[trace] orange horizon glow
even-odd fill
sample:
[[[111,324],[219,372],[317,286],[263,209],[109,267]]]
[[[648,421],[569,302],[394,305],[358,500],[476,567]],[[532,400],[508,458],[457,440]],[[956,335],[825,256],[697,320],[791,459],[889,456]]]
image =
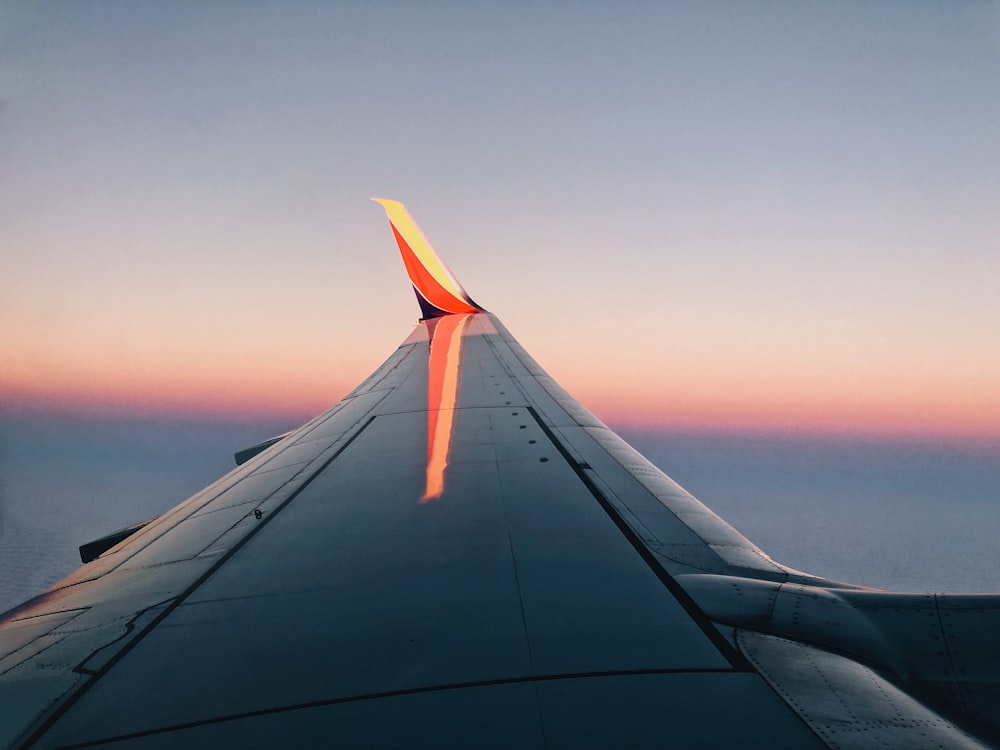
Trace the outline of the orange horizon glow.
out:
[[[598,391],[577,388],[578,399],[605,420],[641,428],[669,428],[703,431],[774,433],[847,434],[920,438],[948,436],[964,439],[1000,439],[1000,408],[985,402],[929,402],[914,398],[892,398],[869,393],[828,395],[823,398],[807,398],[803,393],[769,394],[725,394],[672,389],[668,394],[662,390],[652,399],[649,394]]]
[[[882,398],[875,394],[845,394],[819,402],[806,398],[765,398],[763,394],[725,394],[661,388],[653,392],[631,387],[627,390],[588,387],[567,377],[562,380],[568,391],[603,421],[619,426],[655,430],[736,433],[842,435],[913,439],[999,440],[1000,436],[1000,407],[970,399],[942,403],[925,400]],[[59,387],[0,384],[0,405],[4,410],[27,413],[110,414],[207,419],[287,419],[290,423],[309,419],[334,405],[362,380],[363,375],[352,382],[303,379],[295,384],[263,382],[251,386],[212,381],[163,384],[137,382],[121,390],[118,383],[98,380]]]
[[[0,385],[0,405],[10,410],[21,412],[88,415],[111,414],[138,414],[162,417],[189,417],[199,419],[226,419],[235,417],[250,419],[290,417],[304,421],[328,409],[347,395],[351,388],[342,386],[297,389],[281,398],[274,397],[276,392],[263,385],[256,389],[236,391],[220,389],[218,382],[198,387],[177,386],[168,390],[144,389],[117,390],[112,384],[96,382],[81,386],[48,389]]]
[[[566,390],[600,418],[610,423],[644,428],[734,432],[852,434],[969,439],[1000,439],[1000,401],[996,397],[996,376],[989,361],[958,363],[955,358],[935,357],[919,368],[917,363],[818,357],[800,350],[792,361],[773,353],[756,357],[745,351],[707,356],[668,357],[669,346],[632,345],[607,357],[605,346],[579,345],[575,339],[553,337],[549,326],[538,330],[550,337],[527,343],[529,350],[549,355],[541,363]],[[349,325],[326,337],[341,342],[336,346],[311,346],[309,335],[293,342],[279,339],[270,355],[264,354],[262,341],[228,343],[226,349],[193,341],[184,352],[179,347],[120,349],[108,355],[109,347],[76,345],[33,350],[13,339],[0,378],[0,408],[80,413],[125,412],[167,416],[266,418],[290,415],[303,420],[326,410],[364,380],[392,349],[399,327],[389,324],[367,340]]]

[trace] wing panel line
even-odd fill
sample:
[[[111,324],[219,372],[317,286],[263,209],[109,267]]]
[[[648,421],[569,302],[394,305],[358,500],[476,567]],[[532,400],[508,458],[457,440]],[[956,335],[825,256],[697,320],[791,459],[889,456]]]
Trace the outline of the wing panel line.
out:
[[[748,672],[754,671],[747,659],[715,628],[712,622],[683,588],[657,561],[654,555],[643,542],[633,528],[624,520],[611,503],[589,477],[583,467],[575,460],[557,436],[541,418],[533,406],[527,406],[527,410],[543,432],[558,450],[566,462],[651,570],[671,593],[688,614],[731,665],[735,671]]]
[[[734,674],[734,670],[723,668],[666,668],[662,669],[647,669],[551,674],[436,685],[329,699],[269,708],[189,722],[80,743],[60,746],[60,750],[74,750],[101,746],[114,742],[118,742],[210,725],[253,718],[266,715],[351,703],[419,694],[505,685],[607,677],[623,677],[680,674]]]

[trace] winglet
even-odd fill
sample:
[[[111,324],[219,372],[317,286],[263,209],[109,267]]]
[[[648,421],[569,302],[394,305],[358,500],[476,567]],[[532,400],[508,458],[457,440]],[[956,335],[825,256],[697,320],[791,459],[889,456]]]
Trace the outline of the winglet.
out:
[[[472,300],[444,262],[433,249],[402,203],[386,199],[375,198],[371,199],[382,205],[385,210],[423,314],[423,319],[436,318],[451,314],[475,313],[485,311]]]

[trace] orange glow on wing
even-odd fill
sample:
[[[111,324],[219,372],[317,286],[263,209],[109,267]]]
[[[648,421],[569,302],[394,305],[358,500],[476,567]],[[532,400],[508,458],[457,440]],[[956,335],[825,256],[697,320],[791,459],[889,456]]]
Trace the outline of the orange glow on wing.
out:
[[[421,499],[422,503],[437,499],[443,493],[445,473],[451,440],[458,386],[458,378],[461,354],[462,335],[471,315],[448,315],[428,323],[430,338],[428,394],[428,451],[425,492]]]

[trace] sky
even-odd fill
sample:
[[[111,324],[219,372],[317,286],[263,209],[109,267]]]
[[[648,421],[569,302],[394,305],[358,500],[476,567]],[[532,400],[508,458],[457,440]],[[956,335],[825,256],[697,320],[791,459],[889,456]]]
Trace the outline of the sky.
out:
[[[494,312],[567,389],[604,418],[619,423],[730,430],[829,432],[993,439],[1000,435],[1000,15],[995,2],[625,3],[6,3],[0,6],[0,343],[0,398],[17,408],[307,416],[336,401],[374,368],[405,335],[418,313],[376,196],[402,200],[475,299]]]
[[[1000,410],[1000,5],[994,2],[420,2],[0,2],[0,507],[0,561],[33,570],[45,535],[67,556],[62,569],[17,590],[47,585],[71,568],[76,543],[171,506],[227,469],[231,451],[298,424],[338,401],[390,354],[414,324],[419,313],[377,196],[403,201],[473,298],[494,313],[567,390],[776,558],[820,574],[903,588],[997,588],[996,548]],[[872,570],[891,530],[902,552],[867,579],[853,574]],[[978,571],[943,565],[958,550],[978,550]],[[70,510],[38,503],[72,496],[80,501]]]

